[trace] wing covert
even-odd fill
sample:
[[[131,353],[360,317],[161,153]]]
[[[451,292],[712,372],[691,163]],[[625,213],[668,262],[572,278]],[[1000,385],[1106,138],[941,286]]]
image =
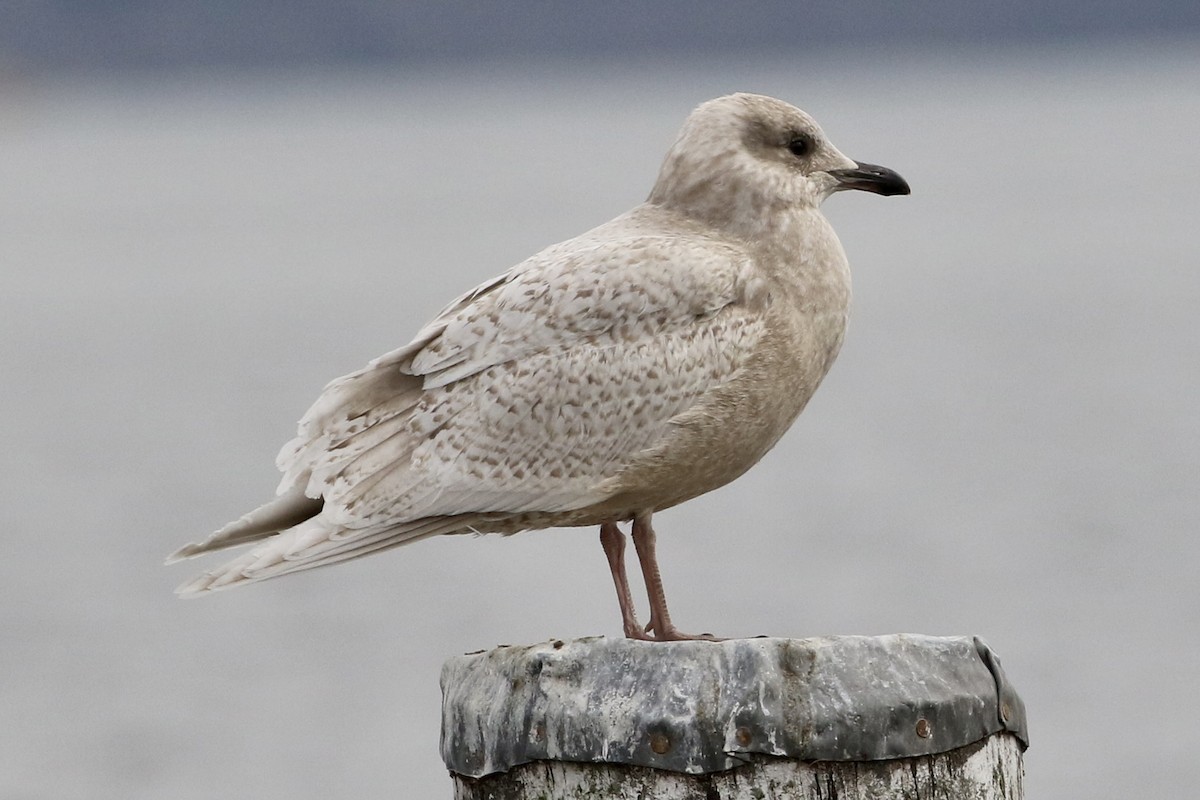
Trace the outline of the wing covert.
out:
[[[419,332],[411,344],[332,384],[301,424],[301,434],[280,458],[292,481],[307,480],[306,495],[325,498],[324,516],[350,529],[441,515],[573,510],[604,500],[602,483],[661,437],[672,418],[693,406],[704,393],[728,380],[748,357],[761,333],[762,317],[747,308],[762,301],[762,282],[737,248],[675,237],[577,239],[548,249],[459,299]]]

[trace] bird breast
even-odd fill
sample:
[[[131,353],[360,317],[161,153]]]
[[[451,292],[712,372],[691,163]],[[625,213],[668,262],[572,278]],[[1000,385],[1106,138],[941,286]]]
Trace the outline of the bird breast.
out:
[[[670,432],[654,447],[639,457],[617,477],[621,488],[613,503],[635,510],[666,508],[722,486],[740,476],[772,448],[800,414],[835,360],[843,341],[851,293],[850,276],[844,251],[831,227],[818,212],[794,220],[789,236],[776,237],[776,246],[750,248],[761,284],[747,298],[758,306],[763,331],[750,358],[730,379],[706,393],[693,407],[672,421]]]

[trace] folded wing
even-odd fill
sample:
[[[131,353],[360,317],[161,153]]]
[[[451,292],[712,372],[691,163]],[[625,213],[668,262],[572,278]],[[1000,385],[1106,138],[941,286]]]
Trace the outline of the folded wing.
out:
[[[675,237],[618,235],[601,230],[550,248],[456,301],[424,328],[410,344],[329,385],[301,421],[298,436],[280,452],[281,495],[323,502],[317,517],[283,533],[230,565],[236,576],[210,576],[207,589],[304,569],[440,533],[469,529],[473,520],[534,512],[554,513],[583,508],[605,500],[605,482],[664,435],[673,418],[692,407],[706,392],[730,379],[749,356],[762,332],[761,316],[747,311],[761,289],[752,267],[736,247]]]

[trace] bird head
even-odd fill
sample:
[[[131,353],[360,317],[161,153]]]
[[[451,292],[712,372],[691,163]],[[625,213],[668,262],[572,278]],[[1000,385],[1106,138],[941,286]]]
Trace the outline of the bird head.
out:
[[[753,219],[766,224],[773,215],[800,208],[817,208],[826,197],[840,190],[856,189],[884,195],[909,194],[909,185],[894,170],[858,162],[845,156],[831,143],[815,120],[797,107],[767,96],[740,93],[721,97],[702,104],[689,116],[663,164],[648,201],[722,227]]]

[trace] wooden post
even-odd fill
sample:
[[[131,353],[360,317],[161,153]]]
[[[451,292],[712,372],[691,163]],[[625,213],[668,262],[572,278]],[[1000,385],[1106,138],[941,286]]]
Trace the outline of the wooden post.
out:
[[[979,638],[894,635],[878,637],[834,637],[798,640],[765,638],[710,642],[648,643],[625,639],[592,638],[497,649],[450,659],[443,668],[442,754],[454,782],[456,800],[828,800],[832,798],[1022,800],[1022,755],[1028,743],[1024,707],[992,652]]]

